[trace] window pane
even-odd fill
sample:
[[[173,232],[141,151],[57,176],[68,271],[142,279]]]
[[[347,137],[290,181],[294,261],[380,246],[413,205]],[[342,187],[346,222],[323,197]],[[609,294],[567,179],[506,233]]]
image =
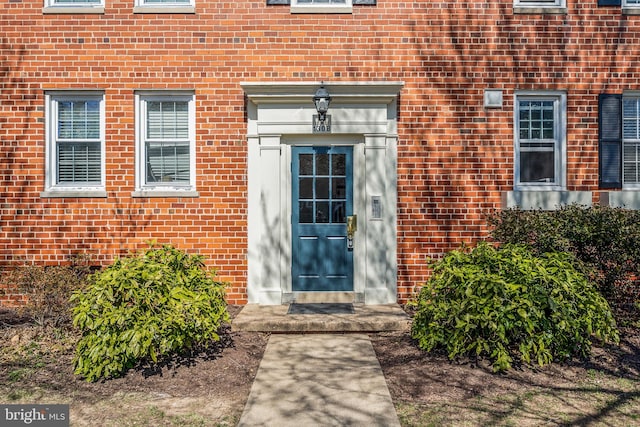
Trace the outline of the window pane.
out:
[[[332,190],[331,199],[346,199],[346,178],[332,178]]]
[[[299,170],[300,168],[299,174],[302,175],[313,175],[313,155],[311,154],[300,154],[299,157]]]
[[[299,4],[346,4],[346,0],[297,0],[298,5]]]
[[[313,186],[314,178],[299,178],[299,199],[313,199],[314,197],[313,190]]]
[[[332,176],[344,176],[346,173],[346,154],[333,154],[332,157]]]
[[[58,5],[59,4],[100,4],[100,0],[54,0],[54,4]]]
[[[555,183],[554,162],[554,155],[553,151],[548,152],[544,151],[525,151],[520,153],[520,181],[526,183]]]
[[[520,139],[554,139],[555,120],[554,101],[534,101],[528,100],[519,102],[519,125],[520,131],[519,133]]]
[[[313,217],[314,211],[313,206],[313,202],[309,201],[299,201],[299,223],[313,223]]]
[[[100,102],[97,100],[81,101],[58,101],[58,116],[57,120],[58,130],[58,139],[100,139]]]
[[[346,222],[346,202],[342,201],[337,202],[332,202],[332,215],[331,222],[338,224]]]
[[[151,139],[157,139],[172,138],[185,139],[189,137],[188,101],[151,101],[147,103],[147,137]]]
[[[316,157],[316,175],[325,175],[325,176],[329,175],[329,154],[317,154]]]
[[[329,199],[329,178],[317,178],[316,181],[316,199]]]
[[[625,139],[640,139],[640,128],[639,124],[640,120],[640,113],[638,104],[640,99],[632,98],[625,98],[623,101],[623,134]]]
[[[625,183],[640,183],[640,143],[625,142],[623,152],[623,177]]]
[[[147,142],[146,147],[147,182],[159,183],[166,182],[173,183],[177,182],[182,183],[188,183],[190,178],[190,166],[189,143],[164,141],[162,142]]]
[[[58,170],[57,183],[88,183],[99,184],[101,181],[101,163],[100,142],[59,142],[57,152]]]
[[[316,223],[329,223],[330,221],[329,208],[329,203],[328,201],[325,201],[321,202],[316,202]]]
[[[189,4],[191,0],[143,0],[144,5],[145,4]]]

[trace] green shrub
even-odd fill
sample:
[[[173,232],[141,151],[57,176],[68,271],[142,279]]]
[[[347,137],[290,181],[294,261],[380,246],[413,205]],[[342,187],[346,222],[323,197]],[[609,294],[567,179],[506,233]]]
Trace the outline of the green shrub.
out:
[[[481,243],[472,251],[452,251],[441,260],[432,264],[433,274],[419,293],[412,328],[412,335],[422,349],[429,351],[440,348],[445,349],[451,359],[461,356],[489,357],[496,371],[509,370],[515,357],[525,363],[547,364],[555,360],[578,356],[587,357],[590,353],[593,336],[604,341],[618,342],[618,332],[607,302],[576,267],[576,259],[565,253],[549,253],[536,257],[525,246],[509,245],[497,248],[485,243]]]
[[[638,318],[640,314],[635,305],[640,299],[640,283],[637,282],[640,270],[640,211],[597,206],[588,208],[578,205],[570,205],[554,211],[525,211],[518,209],[508,209],[496,212],[489,217],[492,238],[498,242],[529,245],[535,253],[540,254],[547,252],[569,252],[594,270],[595,274],[592,278],[603,295],[615,310],[619,318],[627,317]]]
[[[57,265],[47,266],[31,264],[18,267],[6,272],[3,281],[17,287],[18,291],[26,295],[26,304],[21,310],[35,322],[39,325],[51,325],[58,327],[70,325],[72,316],[70,298],[73,292],[82,288],[85,284],[88,276],[91,272],[87,257],[79,256],[72,259],[70,265]]]
[[[166,244],[161,248],[152,247],[142,254],[116,260],[111,266],[92,276],[88,287],[84,290],[73,294],[72,300],[75,304],[73,323],[83,333],[76,350],[75,373],[90,381],[119,376],[140,362],[151,360],[156,363],[159,358],[166,357],[219,340],[218,330],[229,318],[224,299],[225,284],[214,280],[213,275],[205,271],[202,256],[187,254]]]

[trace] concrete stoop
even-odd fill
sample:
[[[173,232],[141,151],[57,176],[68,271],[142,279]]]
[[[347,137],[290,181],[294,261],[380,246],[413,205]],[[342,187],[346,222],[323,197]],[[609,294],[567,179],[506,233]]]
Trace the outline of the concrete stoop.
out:
[[[344,303],[316,303],[304,304],[296,303],[280,305],[264,305],[250,304],[245,306],[232,322],[232,330],[237,331],[267,332],[276,333],[320,333],[402,331],[410,329],[410,318],[398,304],[380,305],[371,305]]]

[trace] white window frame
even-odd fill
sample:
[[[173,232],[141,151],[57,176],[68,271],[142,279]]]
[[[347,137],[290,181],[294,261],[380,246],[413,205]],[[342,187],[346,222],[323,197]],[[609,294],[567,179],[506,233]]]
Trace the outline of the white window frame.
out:
[[[132,197],[197,197],[196,184],[196,145],[195,116],[196,112],[195,101],[195,95],[193,91],[135,91],[135,132],[136,136],[135,189]],[[148,101],[188,101],[188,129],[189,151],[189,183],[146,183],[146,134],[147,130],[146,123],[146,106]]]
[[[81,2],[75,2],[75,3],[56,0],[44,0],[43,14],[104,14],[105,0],[101,0],[97,3]]]
[[[630,3],[629,0],[622,0],[622,9],[624,14],[634,14],[632,15],[640,14],[640,2],[636,3]]]
[[[100,91],[47,91],[45,95],[45,134],[46,138],[45,159],[45,189],[41,196],[46,197],[106,197],[105,180],[105,107],[104,92]],[[83,100],[98,100],[100,107],[100,156],[101,172],[100,183],[93,185],[78,185],[61,183],[57,183],[58,167],[57,147],[58,143],[57,133],[58,120],[57,116],[59,101],[81,101]]]
[[[550,0],[546,1],[542,0],[513,0],[514,13],[567,13],[567,5],[566,0]]]
[[[517,91],[514,96],[514,157],[515,161],[514,168],[514,184],[515,190],[539,190],[560,191],[566,189],[567,151],[566,147],[567,111],[567,99],[566,92],[560,91]],[[520,113],[519,104],[521,100],[554,101],[554,138],[555,142],[554,147],[554,168],[555,182],[543,183],[521,182],[520,157],[520,122],[519,117]]]
[[[344,4],[334,3],[321,3],[313,4],[301,3],[297,0],[291,0],[291,13],[305,13],[334,14],[340,13],[347,14],[353,13],[352,12],[353,5],[351,0],[346,0]]]
[[[150,13],[159,14],[168,13],[172,14],[189,13],[195,13],[195,0],[191,0],[187,3],[183,2],[157,3],[149,2],[145,0],[135,0],[134,13]]]
[[[623,94],[622,103],[621,115],[622,137],[622,150],[621,154],[622,166],[621,176],[622,180],[622,188],[626,190],[640,190],[640,179],[636,182],[627,182],[625,178],[625,145],[629,142],[634,142],[634,146],[640,144],[640,137],[636,139],[633,138],[629,139],[625,138],[624,126],[625,118],[625,111],[624,107],[625,103],[624,101],[630,99],[636,100],[640,100],[640,93],[636,92],[627,92]],[[638,152],[637,155],[640,156],[640,147],[637,147]]]

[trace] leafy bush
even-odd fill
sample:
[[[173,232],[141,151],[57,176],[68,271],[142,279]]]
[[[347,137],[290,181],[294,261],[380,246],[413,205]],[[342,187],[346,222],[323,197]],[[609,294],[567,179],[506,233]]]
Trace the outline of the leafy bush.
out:
[[[90,381],[118,376],[142,361],[153,361],[219,340],[218,330],[229,318],[224,299],[225,283],[215,281],[213,275],[204,270],[203,257],[196,255],[189,255],[166,244],[161,248],[152,247],[140,255],[116,260],[111,266],[92,276],[88,288],[73,294],[72,300],[75,304],[73,322],[83,333],[76,350],[75,373]]]
[[[618,342],[618,332],[607,302],[576,267],[576,259],[565,253],[549,253],[536,257],[525,246],[509,245],[498,248],[481,242],[473,251],[451,251],[441,260],[432,264],[433,274],[419,293],[412,328],[412,335],[422,349],[429,351],[439,348],[445,349],[451,359],[464,355],[491,358],[495,371],[502,371],[510,368],[515,357],[526,363],[548,364],[554,360],[589,355],[593,336],[604,341]]]
[[[638,317],[640,313],[635,306],[640,299],[640,283],[637,282],[640,270],[640,211],[597,206],[588,208],[578,205],[570,205],[554,211],[525,211],[518,209],[508,209],[497,212],[489,217],[489,223],[492,227],[492,238],[498,242],[529,245],[535,253],[540,254],[547,252],[570,252],[595,271],[594,280],[598,288],[621,317]]]
[[[72,259],[70,265],[60,265],[46,266],[33,264],[21,266],[6,272],[6,276],[3,281],[17,287],[18,291],[26,295],[26,305],[21,309],[35,322],[39,325],[46,325],[50,324],[56,327],[70,325],[72,316],[70,298],[73,292],[83,287],[91,270],[87,258],[80,256]]]

